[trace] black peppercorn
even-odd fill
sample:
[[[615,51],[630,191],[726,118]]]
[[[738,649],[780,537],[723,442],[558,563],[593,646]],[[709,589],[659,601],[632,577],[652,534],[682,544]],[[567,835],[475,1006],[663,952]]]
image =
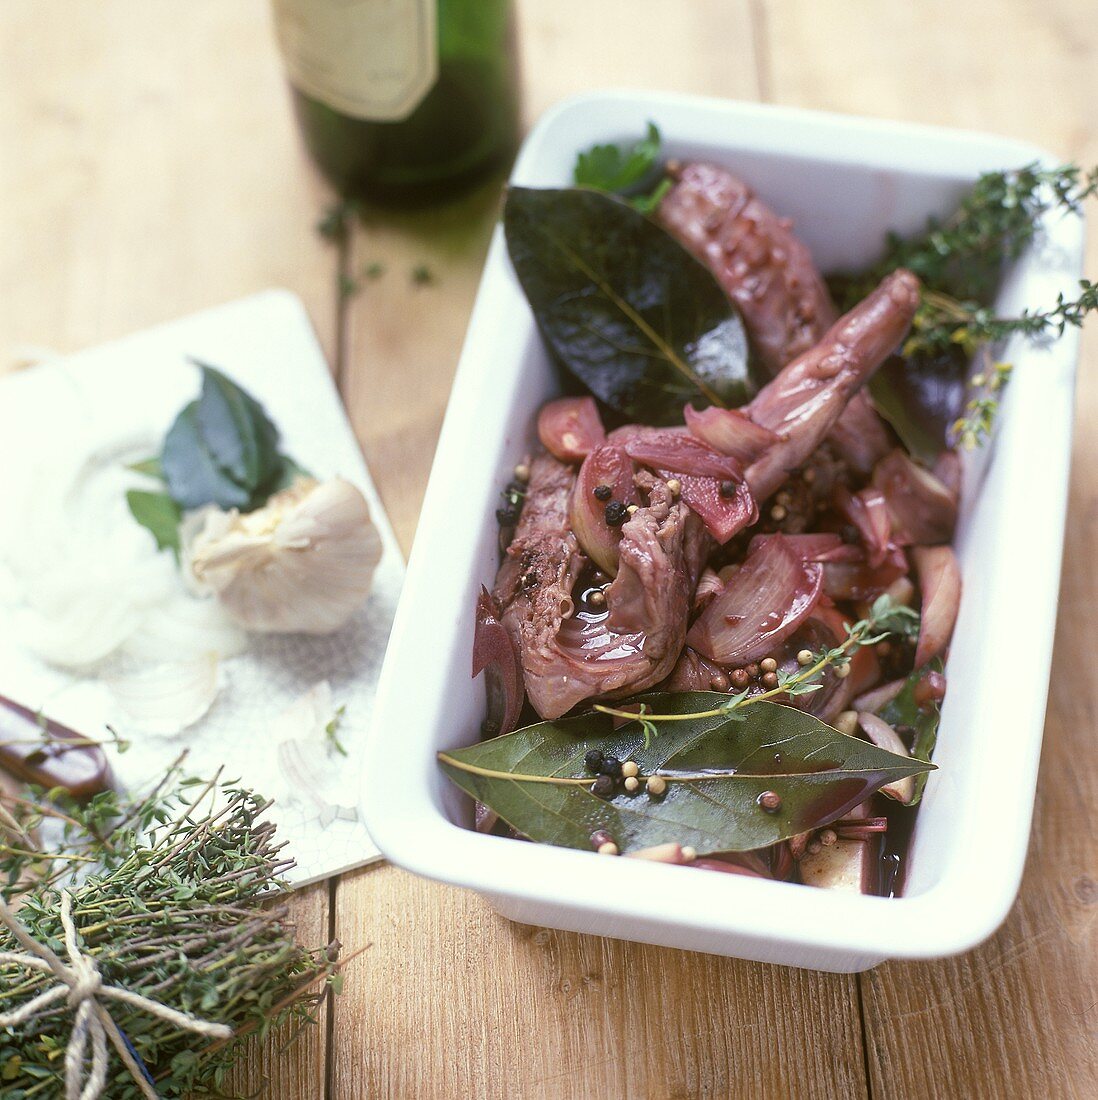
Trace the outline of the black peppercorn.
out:
[[[608,525],[615,527],[620,526],[625,520],[627,516],[627,509],[625,504],[617,500],[613,500],[605,506],[605,519]]]
[[[601,501],[608,501],[612,495],[612,488],[608,485],[602,484],[595,487],[593,491],[595,498]]]
[[[603,756],[598,771],[602,774],[616,779],[621,777],[622,773],[622,766],[621,762],[618,758],[611,756]]]
[[[603,759],[603,755],[601,751],[596,749],[591,749],[586,752],[584,757],[585,765],[589,771],[595,773],[599,772]]]
[[[592,784],[590,789],[593,794],[602,797],[610,796],[615,791],[615,781],[611,776],[604,774],[599,774]]]
[[[530,592],[538,586],[539,580],[537,573],[531,570],[522,575],[521,581],[521,587],[524,592]]]
[[[720,487],[720,495],[724,498],[731,498],[736,496],[738,489],[738,483],[731,480],[726,480],[721,482]]]

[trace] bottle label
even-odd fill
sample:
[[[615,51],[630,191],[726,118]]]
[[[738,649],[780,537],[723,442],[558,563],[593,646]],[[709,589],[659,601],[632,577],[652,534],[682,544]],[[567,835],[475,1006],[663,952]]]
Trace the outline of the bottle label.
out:
[[[275,28],[290,80],[298,90],[345,114],[365,120],[398,122],[412,113],[434,85],[438,77],[437,0],[274,0]]]

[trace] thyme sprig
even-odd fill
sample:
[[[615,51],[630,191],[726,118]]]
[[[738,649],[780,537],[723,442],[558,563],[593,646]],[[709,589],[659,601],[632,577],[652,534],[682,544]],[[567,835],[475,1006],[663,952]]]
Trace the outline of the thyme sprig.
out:
[[[942,292],[962,301],[988,301],[996,289],[1004,261],[1016,259],[1039,232],[1041,216],[1050,211],[1075,212],[1086,199],[1098,194],[1098,167],[1085,171],[1073,163],[1045,169],[1037,161],[1015,170],[983,173],[953,213],[946,220],[929,219],[923,234],[907,239],[891,233],[883,255],[875,265],[844,287],[847,308],[862,297],[897,266],[912,270],[929,290]]]
[[[1018,334],[1032,338],[1044,336],[1060,336],[1069,327],[1082,327],[1086,317],[1098,307],[1098,284],[1080,279],[1080,295],[1071,299],[1061,293],[1052,307],[1044,309],[1027,309],[1015,317],[1003,317],[973,301],[962,301],[937,291],[925,290],[904,349],[904,355],[933,354],[956,344],[971,355],[985,345],[1001,343],[1011,335]]]
[[[644,707],[638,712],[596,704],[594,710],[608,715],[640,721],[645,731],[646,745],[656,733],[655,722],[682,721],[725,716],[738,721],[744,717],[737,713],[743,707],[783,696],[791,698],[812,693],[823,687],[823,675],[829,670],[843,676],[854,653],[860,648],[874,645],[891,636],[907,638],[917,636],[920,618],[917,612],[896,602],[887,595],[882,595],[874,602],[867,617],[852,624],[846,624],[847,635],[837,646],[823,649],[813,654],[811,661],[796,671],[779,673],[778,686],[752,695],[747,689],[730,694],[728,700],[717,707],[706,711],[681,714],[650,714]]]
[[[335,973],[335,945],[312,951],[298,945],[283,899],[287,888],[282,877],[292,864],[263,816],[270,803],[218,775],[208,781],[186,777],[177,763],[152,792],[133,801],[108,790],[82,807],[60,793],[32,789],[24,796],[0,795],[0,891],[6,899],[20,897],[19,920],[34,938],[56,945],[60,935],[56,888],[63,884],[71,891],[84,953],[93,956],[106,981],[167,1005],[233,1027],[234,1039],[208,1045],[137,1009],[112,1004],[112,1014],[163,1097],[219,1095],[242,1035],[265,1032],[285,1018],[308,1020],[319,996],[316,988]],[[37,1012],[24,1024],[0,1032],[0,1077],[4,1096],[16,1100],[62,1094],[65,1051],[72,1022],[63,1003]],[[6,962],[0,966],[0,1010],[29,1004],[53,979]],[[112,1068],[109,1095],[127,1100],[141,1096],[136,1084]],[[26,842],[48,824],[62,834],[56,850],[36,850]],[[12,947],[0,932],[0,951]],[[19,842],[8,820],[17,821]]]

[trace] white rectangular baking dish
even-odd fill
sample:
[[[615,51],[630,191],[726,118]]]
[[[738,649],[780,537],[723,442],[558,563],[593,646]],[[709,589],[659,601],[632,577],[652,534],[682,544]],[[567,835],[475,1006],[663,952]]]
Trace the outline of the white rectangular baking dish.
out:
[[[1006,355],[1016,366],[994,447],[968,466],[958,543],[966,587],[947,673],[949,683],[936,759],[914,835],[905,895],[898,899],[857,896],[523,843],[470,831],[471,805],[436,767],[435,751],[475,741],[483,714],[483,684],[470,679],[473,609],[479,585],[492,583],[498,561],[494,508],[514,465],[531,444],[534,412],[559,386],[508,260],[501,230],[496,230],[464,347],[382,676],[362,790],[369,830],[388,859],[415,872],[477,890],[511,920],[821,970],[858,971],[893,957],[928,958],[966,950],[990,934],[1003,920],[1017,892],[1029,835],[1050,665],[1067,490],[1077,334],[1073,329],[1049,347],[1017,344]],[[597,141],[629,140],[652,118],[661,127],[670,156],[710,158],[733,167],[780,213],[790,215],[825,271],[874,259],[887,230],[916,231],[929,213],[946,214],[978,172],[1052,159],[1034,147],[996,137],[747,104],[647,93],[611,92],[569,100],[544,116],[524,143],[512,179],[532,187],[567,185],[576,151]],[[1014,265],[998,304],[1005,310],[1054,301],[1080,274],[1084,230],[1079,217],[1049,217],[1045,242]],[[1011,674],[1010,654],[1025,654],[1025,676]]]

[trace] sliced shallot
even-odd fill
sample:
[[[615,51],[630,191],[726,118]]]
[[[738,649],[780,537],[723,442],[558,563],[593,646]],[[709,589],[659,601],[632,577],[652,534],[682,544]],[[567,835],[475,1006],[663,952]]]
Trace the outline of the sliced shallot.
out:
[[[741,568],[701,615],[688,634],[688,642],[704,656],[724,665],[741,665],[764,656],[791,634],[813,611],[822,590],[822,569],[819,564],[803,562],[782,536],[774,536],[749,555]]]
[[[773,432],[755,423],[739,410],[709,407],[699,411],[688,405],[684,408],[684,417],[691,434],[718,451],[731,457],[745,467],[755,460],[770,446],[778,441],[778,436]]]
[[[921,667],[945,649],[951,638],[958,614],[962,585],[960,568],[952,548],[948,546],[915,547],[911,552],[922,595],[921,622],[915,657],[915,667]]]
[[[621,524],[613,525],[607,522],[607,507],[615,502],[625,506],[638,502],[634,478],[633,462],[620,444],[606,443],[596,448],[584,460],[575,483],[570,504],[569,517],[570,526],[583,551],[608,576],[616,576],[618,564],[618,548],[621,538]]]
[[[891,516],[895,541],[905,545],[932,545],[950,542],[957,521],[957,500],[947,487],[933,474],[918,465],[901,448],[897,448],[877,464],[873,474],[873,483],[885,496]]]
[[[757,521],[759,515],[757,504],[746,482],[739,481],[730,497],[721,488],[727,484],[714,477],[698,477],[680,473],[672,475],[670,471],[661,471],[661,475],[670,479],[673,475],[679,482],[682,499],[701,520],[714,539],[722,545],[729,541],[733,536]]]
[[[510,635],[500,621],[495,601],[483,586],[477,602],[473,652],[472,675],[475,677],[484,671],[487,693],[487,721],[495,727],[499,734],[510,733],[516,728],[524,699],[523,676],[520,660]]]
[[[605,431],[594,399],[590,396],[561,398],[549,402],[542,407],[537,417],[537,429],[539,438],[548,451],[561,461],[572,463],[581,461],[605,440]]]
[[[880,490],[871,486],[852,494],[843,485],[837,485],[833,494],[833,502],[838,512],[856,528],[866,551],[867,562],[874,569],[883,563],[889,551],[892,523],[886,498]]]
[[[740,481],[743,477],[743,468],[740,462],[690,434],[674,430],[650,429],[627,438],[623,444],[631,458],[654,469],[668,470],[680,474]]]
[[[876,715],[868,712],[858,712],[858,722],[869,741],[880,748],[900,756],[910,756],[909,750],[893,727]],[[904,803],[910,802],[915,792],[915,776],[907,776],[879,788],[883,794]]]

